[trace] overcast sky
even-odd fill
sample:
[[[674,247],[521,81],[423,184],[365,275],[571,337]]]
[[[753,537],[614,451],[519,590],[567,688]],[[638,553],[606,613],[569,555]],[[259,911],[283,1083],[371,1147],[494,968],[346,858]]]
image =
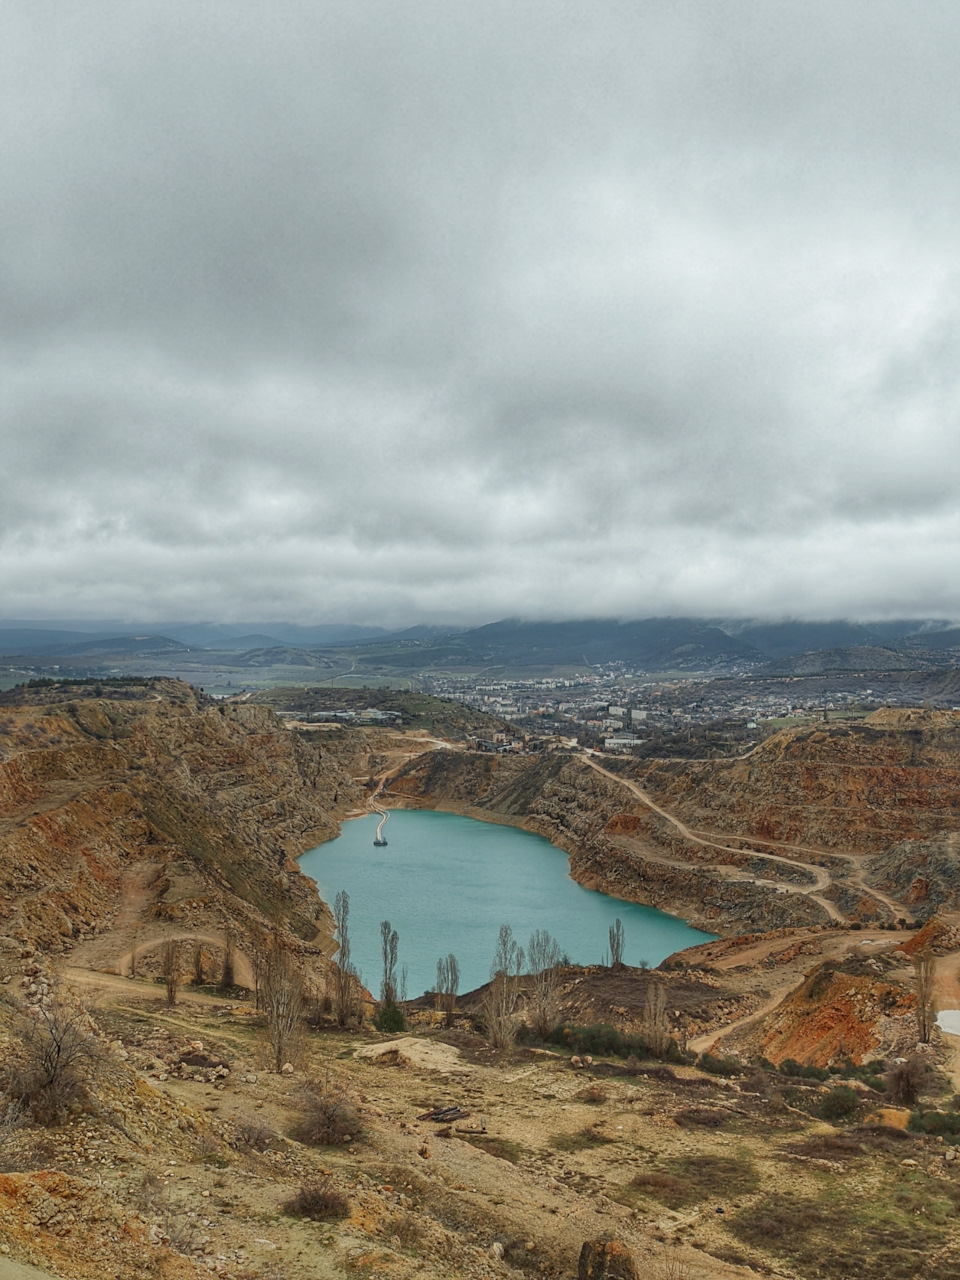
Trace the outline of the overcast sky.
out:
[[[653,614],[960,617],[960,5],[950,2],[542,0],[302,0],[26,1],[5,5],[0,58],[0,616],[471,622],[504,617],[643,616]]]

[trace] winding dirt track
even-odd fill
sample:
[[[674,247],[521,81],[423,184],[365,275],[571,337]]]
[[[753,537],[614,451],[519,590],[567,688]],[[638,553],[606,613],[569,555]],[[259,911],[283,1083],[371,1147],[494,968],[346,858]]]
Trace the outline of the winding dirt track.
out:
[[[812,876],[813,884],[808,887],[776,882],[776,890],[799,894],[810,898],[823,908],[831,919],[844,924],[847,919],[834,903],[822,896],[823,892],[834,884],[834,877],[827,868],[795,858],[765,852],[752,848],[738,848],[707,838],[688,827],[683,821],[660,806],[639,785],[604,768],[592,755],[584,754],[581,758],[598,773],[626,788],[648,808],[673,826],[686,840],[704,847],[765,860],[804,870]],[[854,864],[857,869],[846,881],[859,891],[880,901],[894,917],[901,916],[912,921],[913,915],[908,909],[885,894],[866,885],[863,881],[864,872],[852,854],[825,855],[839,857]],[[824,851],[764,840],[756,842],[781,848],[799,850],[824,856]],[[756,877],[731,874],[729,879],[745,881],[771,888],[771,882]],[[722,864],[714,868],[723,871]]]

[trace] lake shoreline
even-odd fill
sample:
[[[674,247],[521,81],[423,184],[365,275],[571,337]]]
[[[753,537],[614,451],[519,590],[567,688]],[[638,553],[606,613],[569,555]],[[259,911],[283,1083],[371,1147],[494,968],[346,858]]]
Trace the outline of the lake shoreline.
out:
[[[713,936],[737,936],[745,931],[740,922],[726,925],[701,909],[695,901],[685,910],[675,903],[668,905],[637,893],[632,895],[617,875],[605,875],[597,869],[595,860],[589,860],[571,841],[554,838],[557,834],[542,818],[496,813],[478,806],[449,801],[426,802],[417,797],[399,797],[391,795],[389,804],[381,797],[383,807],[392,810],[400,810],[450,813],[477,821],[522,830],[542,837],[567,856],[569,877],[583,888],[636,905],[649,907]],[[344,821],[366,816],[373,811],[346,815]]]
[[[417,985],[431,982],[438,954],[465,952],[470,958],[466,966],[461,958],[465,988],[486,982],[499,924],[510,923],[521,946],[533,931],[548,928],[572,963],[586,965],[603,962],[610,925],[621,916],[628,936],[626,963],[656,965],[674,953],[716,938],[716,932],[702,930],[677,914],[607,893],[572,876],[567,852],[540,833],[517,823],[457,811],[451,806],[403,805],[392,806],[388,847],[373,846],[376,813],[346,817],[339,836],[300,856],[301,871],[316,881],[320,895],[330,902],[340,889],[349,892],[356,931],[351,927],[352,948],[368,986],[378,965],[380,920],[386,916],[401,935],[401,953],[412,959]]]

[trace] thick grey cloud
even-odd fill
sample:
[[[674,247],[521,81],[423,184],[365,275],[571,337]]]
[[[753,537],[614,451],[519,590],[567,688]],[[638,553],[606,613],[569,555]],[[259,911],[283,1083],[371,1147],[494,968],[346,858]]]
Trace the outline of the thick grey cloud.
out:
[[[11,8],[0,58],[0,596],[5,614],[330,618],[378,622],[645,613],[960,616],[960,384],[960,85],[960,14],[953,3],[623,3],[296,3],[37,3]]]

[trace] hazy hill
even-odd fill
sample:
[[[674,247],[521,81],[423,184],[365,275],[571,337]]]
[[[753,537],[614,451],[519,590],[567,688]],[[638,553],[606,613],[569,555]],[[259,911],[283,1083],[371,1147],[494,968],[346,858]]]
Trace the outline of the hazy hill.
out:
[[[868,672],[881,671],[926,670],[935,664],[921,653],[870,645],[857,645],[843,648],[824,649],[783,657],[762,668],[759,674],[782,675],[810,675],[838,671],[855,671]]]
[[[918,631],[927,624],[917,620],[898,620],[880,623],[859,623],[842,620],[818,622],[787,621],[774,623],[740,622],[733,620],[720,620],[717,625],[732,636],[753,645],[772,660],[814,651],[844,649],[856,646],[886,646],[892,642]]]
[[[146,635],[145,634],[91,639],[87,636],[56,643],[33,644],[30,649],[10,650],[11,653],[30,654],[40,657],[88,657],[118,655],[144,655],[187,651],[188,647],[181,642],[162,635]]]
[[[531,622],[509,619],[472,629],[437,642],[387,653],[380,645],[364,646],[360,660],[369,664],[384,663],[418,668],[444,666],[484,666],[535,667],[599,665],[618,662],[649,670],[701,669],[735,661],[761,661],[764,656],[752,645],[731,637],[717,627],[695,619],[648,619],[639,621],[591,620],[564,622]]]

